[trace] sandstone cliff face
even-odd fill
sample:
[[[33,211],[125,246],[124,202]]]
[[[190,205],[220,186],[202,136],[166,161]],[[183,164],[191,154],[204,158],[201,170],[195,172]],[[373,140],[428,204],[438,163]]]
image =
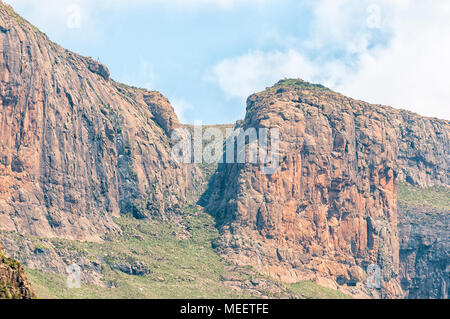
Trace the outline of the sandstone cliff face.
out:
[[[280,129],[280,166],[275,174],[263,175],[259,166],[248,164],[221,164],[205,195],[208,211],[215,216],[222,236],[214,245],[220,253],[239,264],[250,265],[282,281],[312,280],[362,297],[433,297],[448,298],[448,241],[439,240],[448,237],[448,211],[433,212],[397,209],[397,181],[404,180],[417,187],[449,186],[450,125],[448,121],[425,118],[409,112],[349,99],[323,87],[298,80],[287,80],[249,98],[246,119],[237,124],[243,128],[276,127]],[[111,218],[123,212],[138,218],[158,216],[164,219],[180,211],[189,192],[200,189],[200,171],[194,166],[176,164],[170,158],[170,132],[180,125],[168,100],[158,92],[129,87],[111,80],[107,67],[91,58],[83,57],[61,48],[0,1],[0,230],[47,237],[100,241],[103,235],[120,231]],[[21,250],[32,267],[62,273],[72,256],[61,254],[51,247],[43,252],[26,240],[20,243],[12,237],[3,239],[11,252]],[[14,271],[0,263],[0,277],[18,286],[11,294],[32,297],[21,270]],[[382,289],[368,289],[365,284],[367,267],[372,264],[380,265],[382,272]],[[91,271],[83,278],[90,283],[103,284],[96,274],[98,264],[87,259],[79,263]]]
[[[448,185],[449,122],[426,118],[404,111],[369,104],[342,96],[323,87],[298,80],[287,80],[249,98],[246,115],[242,128],[276,127],[280,129],[280,168],[272,175],[262,175],[259,166],[251,164],[222,164],[210,184],[208,209],[216,218],[221,231],[221,238],[216,244],[218,251],[237,263],[253,265],[265,273],[288,282],[309,279],[347,290],[356,295],[383,297],[402,297],[399,275],[399,241],[397,225],[397,181],[402,178],[420,185],[441,184]],[[382,273],[382,289],[365,289],[366,267],[371,264],[380,265]]]
[[[30,299],[35,297],[34,293],[32,289],[28,280],[27,280],[23,266],[20,263],[13,259],[9,258],[4,255],[3,247],[0,242],[0,299]]]
[[[420,187],[443,186],[449,187],[450,183],[450,166],[449,162],[450,142],[450,126],[449,121],[440,120],[423,117],[407,111],[391,110],[387,114],[394,120],[393,126],[396,130],[397,134],[398,150],[397,163],[399,171],[399,179],[407,182],[412,185]]]
[[[195,168],[177,165],[170,158],[170,145],[169,132],[178,125],[178,120],[168,100],[158,93],[125,86],[110,79],[107,67],[90,58],[80,56],[60,47],[19,16],[8,6],[0,3],[0,230],[14,231],[46,237],[61,237],[80,240],[101,240],[102,234],[119,231],[112,218],[121,212],[133,214],[137,219],[153,215],[164,216],[179,210],[185,198],[188,188],[195,185],[198,178]]]

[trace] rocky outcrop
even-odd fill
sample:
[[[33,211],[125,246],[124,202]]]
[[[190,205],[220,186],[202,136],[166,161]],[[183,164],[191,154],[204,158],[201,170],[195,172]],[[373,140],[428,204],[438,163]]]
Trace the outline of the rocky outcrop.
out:
[[[108,81],[110,78],[110,73],[108,68],[104,65],[95,60],[90,57],[87,57],[86,60],[87,66],[90,71],[101,76],[104,80]]]
[[[112,218],[122,213],[132,214],[136,218],[155,216],[165,217],[172,212],[178,212],[183,204],[189,188],[194,187],[199,179],[196,167],[177,165],[170,157],[170,131],[178,125],[178,120],[168,100],[158,93],[130,87],[113,81],[106,66],[90,58],[83,57],[60,47],[15,13],[12,8],[0,2],[0,118],[0,230],[14,231],[45,237],[61,237],[70,239],[99,241],[104,234],[119,231]]]
[[[4,253],[2,244],[0,242],[0,299],[31,299],[35,297],[34,293],[31,287],[30,283],[26,277],[24,269],[22,265],[17,261],[13,259],[7,257]]]
[[[450,258],[449,254],[450,250],[450,210],[438,209],[422,207],[423,208],[399,208],[400,257],[400,274],[402,286],[406,298],[417,299],[448,299],[450,291]]]
[[[289,282],[307,279],[348,291],[354,295],[384,297],[402,297],[399,274],[399,239],[397,225],[397,181],[403,178],[418,185],[443,184],[448,185],[449,137],[450,122],[421,117],[412,113],[350,99],[320,86],[297,80],[285,80],[262,92],[251,96],[247,103],[247,113],[241,128],[280,128],[280,167],[273,175],[263,175],[258,164],[221,164],[210,185],[207,195],[209,203],[207,208],[215,216],[222,236],[215,244],[219,252],[238,264],[249,264],[274,277]],[[367,267],[373,263],[381,268],[382,289],[368,289],[365,284]]]
[[[120,271],[130,275],[143,276],[144,276],[149,273],[150,273],[150,271],[146,265],[142,262],[136,262],[132,264],[128,263],[118,263],[113,265],[112,268]]]
[[[450,126],[449,121],[428,118],[420,116],[411,112],[391,109],[387,114],[394,121],[393,125],[396,130],[398,147],[397,163],[399,172],[399,179],[407,182],[412,185],[424,188],[434,186],[444,186],[448,187],[450,184],[450,166],[449,162],[450,142]]]

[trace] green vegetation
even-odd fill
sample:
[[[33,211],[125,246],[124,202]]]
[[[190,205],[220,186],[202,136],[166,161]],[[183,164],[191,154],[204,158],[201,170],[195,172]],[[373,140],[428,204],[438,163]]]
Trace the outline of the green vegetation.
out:
[[[404,182],[400,182],[398,186],[398,202],[401,208],[425,207],[439,209],[450,210],[450,187],[439,187],[421,188],[412,186],[409,184]]]
[[[273,87],[273,88],[277,89],[281,87],[292,87],[300,89],[308,89],[326,91],[331,91],[331,90],[320,84],[315,84],[311,83],[298,79],[283,79],[276,83]]]
[[[86,79],[86,81],[88,85],[91,89],[95,89],[94,88],[92,84],[89,79]]]
[[[14,287],[12,283],[1,280],[0,281],[0,299],[17,299],[21,298],[21,294],[19,289],[16,287]],[[20,271],[21,267],[21,263],[16,260],[5,256],[3,251],[1,249],[0,252],[0,267],[1,265],[5,265],[8,267],[17,271]]]
[[[0,1],[0,7],[5,9],[12,18],[20,25],[31,25],[29,22],[15,12],[11,6]],[[34,27],[33,25],[33,29],[37,29]]]
[[[332,289],[326,288],[316,284],[309,281],[304,281],[288,285],[291,290],[302,298],[309,299],[349,299],[350,297],[341,292]]]
[[[19,299],[21,298],[20,293],[20,291],[12,286],[13,285],[9,282],[0,281],[0,299]]]
[[[134,98],[133,97],[130,91],[131,89],[131,87],[122,83],[116,82],[115,81],[117,91],[124,97],[130,99]]]
[[[0,0],[0,9],[5,9],[10,16],[10,17],[14,19],[17,24],[23,27],[29,26],[36,34],[40,34],[46,38],[48,39],[47,35],[21,16],[15,12],[13,8],[8,4],[5,3]]]
[[[187,206],[179,223],[156,220],[138,220],[124,216],[115,220],[122,230],[120,235],[108,236],[103,243],[91,243],[48,238],[47,242],[66,255],[84,257],[91,261],[96,261],[100,266],[104,286],[82,284],[80,289],[67,289],[66,284],[66,276],[28,269],[27,274],[31,281],[38,298],[257,298],[262,296],[251,289],[234,289],[227,285],[224,278],[229,278],[243,283],[258,279],[270,280],[259,274],[250,267],[237,267],[226,262],[211,248],[211,242],[219,236],[213,218],[197,206]],[[319,286],[313,283],[300,283],[292,285],[285,285],[271,280],[278,289],[263,291],[263,295],[276,298],[290,296],[297,296],[301,298],[342,298],[342,294]],[[131,275],[118,270],[113,266],[122,263],[135,263],[138,262],[144,264],[148,270],[145,275]],[[32,241],[44,247],[46,240],[34,237]]]
[[[35,245],[35,252],[44,252],[49,249],[48,245],[44,244],[46,243],[37,242]]]
[[[185,217],[186,227],[191,231],[188,239],[180,239],[181,229],[176,225],[154,220],[139,221],[129,217],[122,217],[115,221],[122,227],[122,235],[107,237],[104,243],[86,243],[63,240],[50,240],[55,247],[72,251],[81,252],[93,258],[101,258],[103,262],[102,272],[107,288],[91,285],[84,285],[79,289],[66,289],[66,276],[45,273],[34,270],[28,270],[28,275],[39,297],[48,298],[181,298],[186,297],[193,298],[252,297],[248,294],[242,295],[225,286],[220,279],[222,274],[227,274],[226,263],[212,250],[210,241],[218,235],[212,219],[208,214],[199,214],[195,207],[187,207]],[[139,261],[145,263],[149,269],[149,274],[142,276],[129,275],[120,271],[110,269],[114,264],[124,262],[134,262]]]
[[[129,164],[128,167],[129,173],[131,178],[135,181],[137,181],[137,172],[136,172],[131,164]]]
[[[19,269],[21,265],[17,260],[10,258],[9,258],[4,255],[3,251],[0,250],[0,264],[4,264],[13,269]]]

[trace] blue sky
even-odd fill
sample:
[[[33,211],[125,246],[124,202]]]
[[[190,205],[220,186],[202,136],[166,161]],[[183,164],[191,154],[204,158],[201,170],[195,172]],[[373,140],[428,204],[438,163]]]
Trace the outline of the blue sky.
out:
[[[375,103],[380,103],[408,109],[426,115],[449,119],[450,55],[450,1],[442,0],[353,1],[347,0],[164,0],[96,0],[5,0],[19,13],[43,31],[54,41],[75,52],[96,58],[108,66],[114,79],[127,84],[158,90],[169,98],[182,121],[190,123],[200,120],[205,124],[231,123],[245,116],[245,100],[249,94],[259,91],[285,77],[298,77],[315,82],[319,82],[347,95]]]

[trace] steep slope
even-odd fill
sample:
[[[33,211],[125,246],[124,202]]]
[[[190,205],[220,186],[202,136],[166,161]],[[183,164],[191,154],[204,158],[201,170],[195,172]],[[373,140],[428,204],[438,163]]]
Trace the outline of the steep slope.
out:
[[[158,92],[130,87],[113,81],[105,65],[61,48],[0,1],[0,236],[8,251],[32,270],[32,277],[50,297],[74,297],[77,293],[64,287],[66,266],[74,261],[83,267],[83,292],[89,296],[122,297],[131,295],[136,297],[273,296],[292,297],[341,296],[304,280],[311,281],[358,296],[448,298],[448,208],[415,205],[397,206],[397,183],[404,180],[418,190],[438,186],[448,195],[449,173],[450,125],[448,121],[425,118],[409,112],[350,99],[320,86],[297,80],[285,80],[249,98],[246,119],[237,123],[241,128],[278,127],[281,133],[280,168],[272,175],[262,175],[259,166],[251,164],[221,164],[200,201],[215,218],[221,235],[212,245],[228,260],[243,266],[249,265],[276,279],[295,284],[287,286],[263,277],[246,267],[236,267],[225,263],[208,248],[214,232],[211,222],[201,209],[185,204],[201,192],[204,180],[217,168],[214,164],[180,165],[171,160],[170,132],[180,125],[168,100]],[[0,281],[6,282],[0,288],[7,296],[32,297],[21,266],[0,254]],[[372,263],[382,268],[382,289],[369,289],[365,284],[367,267]],[[138,220],[157,215],[157,220]]]
[[[272,175],[263,175],[258,164],[221,164],[210,185],[207,195],[209,199],[208,209],[215,217],[221,232],[221,238],[216,244],[219,252],[239,264],[248,264],[276,278],[290,282],[308,279],[343,288],[354,294],[379,297],[402,297],[399,275],[399,238],[397,224],[397,183],[400,178],[419,185],[448,185],[450,122],[421,117],[412,113],[350,99],[320,86],[297,80],[284,80],[262,92],[248,98],[246,117],[242,124],[243,129],[264,127],[280,129],[280,168]],[[367,277],[366,270],[369,264],[379,265],[382,273],[382,289],[368,289],[364,283]]]
[[[344,294],[306,282],[292,286],[283,284],[260,274],[248,267],[241,267],[228,263],[211,248],[211,239],[216,238],[218,233],[213,218],[194,205],[185,208],[181,224],[150,219],[138,220],[125,216],[115,220],[122,230],[121,234],[112,236],[100,243],[84,242],[66,240],[34,238],[33,243],[36,254],[27,260],[28,275],[38,298],[265,298],[346,298]],[[56,265],[52,260],[62,259],[68,263],[74,262],[81,267],[81,289],[70,289],[66,286],[67,272],[51,268]],[[5,246],[12,244],[29,247],[22,236],[16,235],[13,243],[8,242]],[[16,257],[22,258],[23,249]]]
[[[450,187],[438,187],[422,188],[414,187],[402,182],[399,186],[399,223],[400,245],[400,275],[402,287],[406,298],[431,298],[448,299],[450,295],[450,206]]]
[[[0,299],[30,299],[35,297],[34,293],[27,278],[25,274],[24,267],[17,261],[13,259],[6,257],[3,250],[3,246],[0,242]]]
[[[111,218],[123,212],[140,219],[152,215],[165,218],[167,214],[179,211],[185,200],[189,186],[194,188],[200,176],[194,167],[176,165],[170,158],[170,131],[179,125],[177,118],[168,100],[159,93],[125,86],[110,79],[107,67],[90,58],[83,57],[64,49],[52,42],[42,33],[14,12],[12,8],[0,2],[0,154],[0,229],[45,237],[61,237],[69,239],[99,241],[104,234],[120,231]]]

